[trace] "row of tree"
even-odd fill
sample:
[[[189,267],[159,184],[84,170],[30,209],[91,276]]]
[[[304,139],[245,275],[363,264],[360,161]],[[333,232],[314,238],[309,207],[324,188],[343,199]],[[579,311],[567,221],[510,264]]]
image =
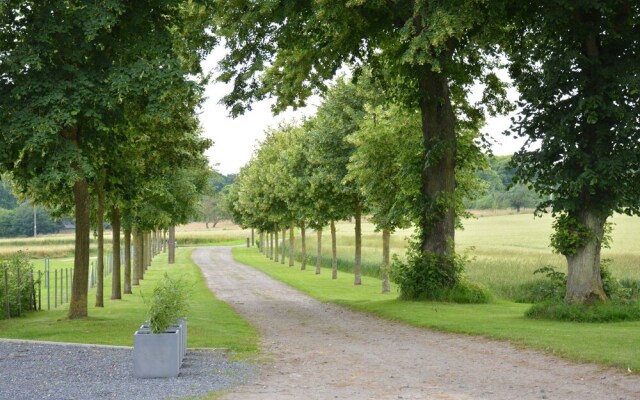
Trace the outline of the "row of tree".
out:
[[[199,197],[209,178],[210,170],[204,152],[212,143],[200,136],[196,112],[201,100],[206,77],[200,69],[200,62],[212,43],[207,29],[209,13],[204,2],[179,0],[103,1],[89,5],[60,0],[37,2],[9,0],[0,4],[0,173],[7,173],[19,197],[31,199],[62,215],[73,215],[75,219],[75,258],[69,318],[87,317],[89,258],[89,236],[93,225],[98,238],[97,287],[96,306],[103,306],[104,242],[103,224],[107,219],[113,227],[114,272],[112,298],[121,298],[120,257],[120,236],[124,230],[125,268],[124,293],[131,293],[131,288],[142,276],[143,257],[161,244],[159,232],[170,231],[169,243],[174,243],[172,226],[186,221],[196,212]],[[129,251],[132,240],[137,254],[133,269]],[[174,247],[169,246],[170,262]]]
[[[297,124],[287,124],[269,132],[249,163],[241,170],[236,182],[228,191],[228,203],[235,221],[242,225],[259,229],[261,236],[260,243],[265,243],[264,233],[275,236],[265,241],[269,244],[275,241],[275,260],[278,261],[278,233],[282,234],[283,241],[287,228],[290,233],[290,248],[294,249],[293,232],[296,227],[301,229],[302,252],[302,269],[306,269],[306,227],[316,230],[320,253],[322,231],[330,225],[333,254],[333,279],[337,276],[335,221],[355,219],[355,243],[354,284],[361,284],[361,220],[365,212],[382,233],[384,257],[382,267],[383,291],[389,291],[389,236],[396,228],[405,228],[413,224],[421,227],[423,203],[420,185],[424,153],[420,131],[420,115],[416,110],[400,107],[382,96],[372,79],[363,77],[356,84],[339,80],[329,91],[314,117]],[[470,197],[482,188],[481,181],[473,174],[485,159],[474,139],[479,136],[478,126],[469,124],[461,129],[456,192],[451,200],[462,215],[462,199]],[[427,293],[408,293],[415,285],[401,283],[401,295],[405,297],[421,296]],[[454,280],[456,271],[450,271],[450,275],[440,275],[439,285],[445,284],[444,280]],[[320,254],[317,259],[316,273],[320,273]],[[290,266],[294,258],[290,253]]]
[[[539,211],[550,208],[556,217],[552,246],[568,260],[566,302],[585,303],[606,299],[600,273],[600,255],[607,220],[613,212],[640,213],[640,65],[637,61],[640,50],[640,3],[628,0],[559,1],[517,2],[500,0],[478,1],[397,0],[391,1],[297,1],[243,2],[215,0],[215,32],[224,37],[228,53],[220,64],[222,81],[233,84],[233,91],[223,99],[233,115],[243,113],[254,101],[270,96],[276,97],[275,111],[301,106],[312,93],[323,92],[341,67],[351,68],[356,78],[368,69],[384,97],[409,110],[419,110],[423,155],[420,170],[420,241],[412,267],[414,276],[437,275],[445,277],[441,283],[448,288],[455,284],[455,191],[458,185],[465,124],[477,125],[483,114],[507,111],[511,107],[505,99],[505,87],[493,69],[504,63],[521,97],[510,134],[528,138],[525,146],[514,156],[515,182],[527,184],[547,199],[539,205]],[[480,104],[470,103],[468,94],[473,83],[480,83],[485,89]],[[331,143],[330,135],[318,142],[334,147],[338,155],[340,143]],[[253,168],[255,174],[269,176],[267,167]],[[352,197],[354,211],[360,200]],[[259,203],[252,212],[259,214]]]

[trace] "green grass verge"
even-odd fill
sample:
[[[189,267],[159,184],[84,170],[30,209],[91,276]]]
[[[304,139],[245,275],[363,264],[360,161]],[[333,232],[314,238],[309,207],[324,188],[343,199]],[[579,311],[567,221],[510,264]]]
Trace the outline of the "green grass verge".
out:
[[[105,278],[105,308],[95,308],[95,288],[89,291],[89,319],[71,320],[66,319],[68,305],[66,304],[50,311],[31,312],[22,317],[9,320],[0,320],[0,337],[36,340],[131,346],[133,342],[133,332],[146,320],[147,305],[144,300],[144,296],[151,296],[153,289],[165,272],[172,276],[181,276],[192,285],[190,299],[188,347],[201,348],[226,348],[239,353],[253,353],[257,351],[257,332],[225,303],[217,300],[207,288],[205,281],[199,269],[191,260],[192,249],[178,249],[176,255],[176,264],[168,266],[166,254],[157,255],[139,286],[133,286],[133,295],[123,295],[123,300],[110,300],[111,276]]]
[[[640,322],[596,323],[583,323],[533,320],[525,318],[524,314],[531,305],[504,301],[487,304],[464,305],[447,303],[402,301],[397,299],[397,291],[393,286],[390,294],[381,294],[381,280],[365,276],[362,286],[354,287],[352,274],[339,274],[337,280],[332,280],[330,270],[324,269],[320,275],[315,275],[315,267],[301,272],[298,264],[292,268],[269,260],[254,248],[237,247],[232,250],[237,261],[254,267],[322,301],[336,303],[360,311],[370,312],[387,319],[400,321],[419,327],[425,327],[444,331],[475,335],[509,341],[517,345],[541,350],[574,360],[593,362],[628,369],[637,373],[640,369]]]

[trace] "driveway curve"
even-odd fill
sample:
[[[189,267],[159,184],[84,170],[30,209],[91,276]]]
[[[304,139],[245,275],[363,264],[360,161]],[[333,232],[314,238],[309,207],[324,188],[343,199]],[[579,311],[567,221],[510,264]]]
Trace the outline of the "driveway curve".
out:
[[[196,248],[192,257],[202,270],[210,288],[218,298],[226,302],[258,329],[261,335],[261,348],[266,360],[254,380],[234,389],[222,398],[227,400],[278,399],[350,399],[561,399],[566,400],[603,399],[627,400],[640,399],[640,376],[591,364],[577,364],[535,351],[519,349],[507,343],[460,335],[443,333],[417,328],[352,311],[336,305],[322,303],[256,270],[233,261],[230,247]]]

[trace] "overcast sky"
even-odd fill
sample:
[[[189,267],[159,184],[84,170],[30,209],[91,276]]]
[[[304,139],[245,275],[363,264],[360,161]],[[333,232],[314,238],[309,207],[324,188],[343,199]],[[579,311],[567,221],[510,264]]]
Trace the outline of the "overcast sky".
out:
[[[220,172],[224,174],[236,173],[248,162],[257,143],[264,138],[264,130],[271,126],[277,126],[279,122],[299,119],[303,116],[313,114],[319,102],[318,98],[311,101],[306,109],[294,111],[290,110],[277,116],[273,116],[270,110],[272,101],[265,101],[255,104],[252,110],[244,115],[234,119],[228,116],[228,111],[219,102],[224,95],[230,92],[230,87],[213,81],[206,89],[207,99],[203,106],[200,118],[205,136],[214,140],[214,145],[206,153],[211,163]],[[513,154],[521,145],[523,140],[514,140],[500,134],[509,127],[509,117],[501,117],[488,120],[484,130],[499,142],[492,147],[495,155]],[[215,50],[202,66],[208,71],[214,69],[218,59],[222,57],[222,50]]]

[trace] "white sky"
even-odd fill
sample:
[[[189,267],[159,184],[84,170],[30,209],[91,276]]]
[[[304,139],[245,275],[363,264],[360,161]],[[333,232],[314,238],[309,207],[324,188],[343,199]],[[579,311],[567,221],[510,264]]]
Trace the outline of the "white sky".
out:
[[[264,131],[271,126],[277,126],[279,122],[300,119],[304,116],[313,114],[320,100],[316,98],[309,101],[310,106],[296,111],[289,110],[277,116],[273,116],[270,109],[273,100],[267,100],[254,104],[253,109],[236,119],[232,119],[223,105],[219,104],[220,99],[232,89],[228,86],[212,80],[205,92],[207,99],[203,105],[200,120],[205,136],[213,140],[214,144],[206,153],[212,165],[222,174],[237,173],[249,160],[257,143],[264,138]],[[484,130],[497,142],[493,147],[494,154],[499,155],[511,154],[520,148],[524,140],[515,140],[500,134],[509,127],[510,121],[508,117],[490,118]],[[216,49],[203,65],[205,71],[212,71],[223,54],[223,49]]]

